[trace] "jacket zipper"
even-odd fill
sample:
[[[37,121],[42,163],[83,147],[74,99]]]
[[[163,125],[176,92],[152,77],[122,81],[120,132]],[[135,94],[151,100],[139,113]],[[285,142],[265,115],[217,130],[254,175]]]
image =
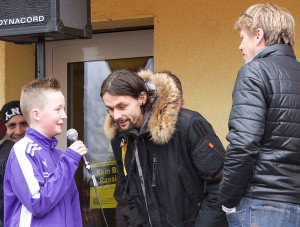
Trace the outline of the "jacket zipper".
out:
[[[156,176],[157,162],[157,158],[155,152],[152,156],[152,185],[151,183],[152,187],[156,187]]]
[[[138,171],[140,182],[140,183],[144,197],[146,209],[148,216],[149,223],[151,227],[152,227],[152,225],[150,213],[148,208],[148,204],[147,200],[146,191],[145,183],[143,175],[142,170],[138,153],[138,149],[137,146],[138,142],[136,139],[134,142],[135,146],[134,149],[134,153],[136,161],[136,166],[137,164]]]

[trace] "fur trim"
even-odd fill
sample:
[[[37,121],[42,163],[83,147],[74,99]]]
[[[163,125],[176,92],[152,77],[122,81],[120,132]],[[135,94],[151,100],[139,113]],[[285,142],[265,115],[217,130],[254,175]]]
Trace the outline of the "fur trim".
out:
[[[154,74],[150,71],[146,70],[140,70],[142,71],[138,72],[139,73],[137,74],[145,80],[153,81],[152,80],[151,78],[152,78]]]
[[[175,82],[167,74],[163,73],[153,73],[149,71],[142,70],[137,74],[145,80],[150,81],[155,84],[157,92],[157,97],[152,110],[148,123],[148,127],[152,140],[157,144],[164,144],[170,141],[175,131],[178,114],[181,107],[178,102],[181,97],[180,92],[176,86]],[[116,136],[118,130],[118,126],[114,122],[110,115],[107,115],[105,120],[104,127],[104,131],[106,135],[110,140]]]
[[[178,101],[180,97],[180,93],[176,86],[174,80],[164,73],[157,73],[152,75],[151,81],[156,85],[157,93],[157,99],[154,104],[152,112],[148,122],[148,127],[152,138],[155,143],[160,144],[164,144],[168,142],[172,137],[175,131],[175,126],[177,121],[177,117],[181,106],[179,106]]]
[[[116,135],[118,131],[118,126],[114,121],[112,117],[108,114],[107,114],[104,121],[104,125],[103,127],[106,137],[110,140],[112,140]]]

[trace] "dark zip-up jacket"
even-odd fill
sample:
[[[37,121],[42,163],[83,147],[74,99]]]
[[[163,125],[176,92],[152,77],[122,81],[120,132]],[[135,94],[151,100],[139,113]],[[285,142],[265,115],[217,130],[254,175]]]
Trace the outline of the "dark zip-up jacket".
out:
[[[250,62],[240,69],[233,93],[233,101],[229,124],[230,133],[226,136],[230,143],[227,149],[223,180],[220,186],[220,194],[219,199],[221,204],[229,208],[236,206],[242,196],[266,200],[277,201],[300,204],[300,63],[296,61],[292,47],[284,44],[276,44],[265,48]]]
[[[130,211],[130,226],[148,226],[157,227],[180,226],[184,227],[197,226],[207,227],[212,226],[226,226],[226,218],[217,200],[219,183],[221,178],[225,151],[219,139],[216,135],[212,127],[199,113],[178,107],[176,95],[177,89],[171,89],[166,85],[170,82],[165,74],[159,75],[154,74],[150,77],[157,87],[158,97],[151,112],[145,115],[144,127],[139,130],[133,130],[121,133],[108,115],[105,130],[108,135],[112,135],[112,145],[117,164],[118,174],[117,191],[120,187],[121,192],[116,192],[117,196],[124,192]],[[128,139],[125,161],[127,175],[124,175],[122,157],[122,141],[124,137]],[[169,94],[163,96],[159,96],[160,93]],[[143,173],[141,179],[139,170]],[[144,186],[140,183],[143,179]],[[121,198],[116,199],[122,202]],[[162,82],[166,78],[166,83]],[[168,100],[173,97],[173,101]]]
[[[12,141],[8,140],[6,140],[7,137],[5,136],[4,138],[0,140],[0,227],[3,226],[4,218],[4,202],[3,183],[5,170],[8,157],[12,148],[14,144]]]

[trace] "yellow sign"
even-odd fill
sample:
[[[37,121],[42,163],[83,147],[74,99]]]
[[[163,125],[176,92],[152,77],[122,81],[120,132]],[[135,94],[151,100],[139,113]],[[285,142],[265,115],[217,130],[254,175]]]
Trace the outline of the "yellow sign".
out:
[[[104,162],[91,165],[94,174],[99,186],[97,188],[98,195],[103,208],[115,208],[117,204],[113,196],[114,191],[116,182],[116,176],[117,174],[116,165],[115,161],[107,161],[109,162]],[[90,209],[100,209],[99,204],[94,187],[90,187]]]

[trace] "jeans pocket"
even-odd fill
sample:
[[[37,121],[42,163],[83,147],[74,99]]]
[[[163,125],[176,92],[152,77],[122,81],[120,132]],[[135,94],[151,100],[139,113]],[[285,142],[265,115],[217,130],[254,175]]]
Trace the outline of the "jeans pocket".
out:
[[[281,227],[286,226],[290,215],[290,211],[289,210],[276,208],[272,206],[251,206],[250,215],[250,224],[254,226],[264,226]]]
[[[226,213],[226,216],[228,224],[229,227],[242,227],[244,226],[245,218],[246,220],[245,214],[246,216],[245,211],[241,210],[242,211],[238,211],[231,213]]]

